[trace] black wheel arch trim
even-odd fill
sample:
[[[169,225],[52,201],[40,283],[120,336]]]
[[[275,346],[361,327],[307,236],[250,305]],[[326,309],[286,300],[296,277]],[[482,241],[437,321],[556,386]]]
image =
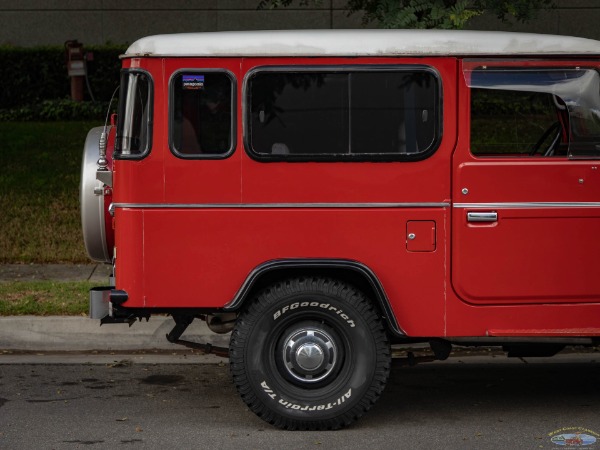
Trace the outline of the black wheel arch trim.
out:
[[[316,269],[351,270],[360,274],[367,280],[375,295],[375,299],[380,307],[385,319],[394,335],[403,337],[407,335],[400,327],[392,310],[389,300],[381,283],[373,271],[366,265],[357,261],[340,259],[279,259],[265,262],[258,266],[249,274],[240,288],[232,300],[223,307],[221,311],[234,312],[240,309],[252,289],[259,279],[268,273],[284,269]]]

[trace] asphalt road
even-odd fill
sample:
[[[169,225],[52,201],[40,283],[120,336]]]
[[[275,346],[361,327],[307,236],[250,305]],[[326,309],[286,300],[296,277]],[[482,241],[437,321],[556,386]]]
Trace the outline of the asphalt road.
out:
[[[394,366],[388,387],[377,405],[353,427],[336,432],[286,432],[271,427],[248,411],[231,384],[227,365],[222,363],[181,363],[181,359],[151,361],[119,356],[75,358],[0,359],[0,449],[106,449],[110,448],[169,449],[394,449],[540,449],[565,448],[551,442],[552,435],[570,432],[565,428],[576,427],[589,435],[600,432],[600,353],[565,355],[545,360],[458,356],[446,361],[407,367]],[[597,444],[584,447],[600,449],[599,435]]]

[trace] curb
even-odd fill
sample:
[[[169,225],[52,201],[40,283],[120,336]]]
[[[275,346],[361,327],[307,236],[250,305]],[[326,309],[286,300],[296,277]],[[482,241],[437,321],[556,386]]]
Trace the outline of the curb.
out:
[[[106,284],[109,276],[112,270],[112,266],[105,264],[0,264],[0,282],[19,281],[40,281],[44,280],[67,281],[89,281]]]
[[[152,316],[149,321],[137,322],[130,327],[126,324],[107,324],[100,327],[100,321],[78,316],[0,316],[0,350],[39,352],[76,352],[109,351],[181,350],[185,347],[167,342],[166,335],[174,326],[173,318],[164,316]],[[82,281],[90,281],[99,285],[106,285],[112,269],[111,265],[103,264],[0,264],[0,282],[21,281],[37,281],[48,280],[65,282]],[[223,335],[216,334],[209,330],[204,321],[196,320],[188,328],[181,338],[200,343],[210,343],[216,346],[225,347],[229,346],[229,334]]]
[[[126,324],[107,324],[100,327],[100,321],[82,317],[58,316],[43,317],[29,316],[0,317],[0,349],[7,350],[42,351],[104,351],[161,350],[179,350],[185,347],[168,342],[165,336],[175,326],[172,317],[152,316],[149,321],[137,322],[130,327]],[[200,343],[210,343],[216,346],[228,347],[229,343],[229,334],[221,335],[213,333],[202,320],[195,320],[181,338]]]

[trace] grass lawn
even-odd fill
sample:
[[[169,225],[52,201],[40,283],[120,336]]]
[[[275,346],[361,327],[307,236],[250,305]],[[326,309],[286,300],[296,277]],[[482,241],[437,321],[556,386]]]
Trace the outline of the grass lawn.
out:
[[[3,216],[0,228],[0,263],[81,263],[89,262],[84,249],[80,222],[79,201],[79,188],[82,152],[85,138],[89,129],[102,124],[94,122],[0,122],[0,210]]]
[[[0,316],[29,315],[87,315],[89,295],[88,290],[96,284],[89,282],[70,282],[36,281],[32,282],[19,281],[15,282],[0,282]]]

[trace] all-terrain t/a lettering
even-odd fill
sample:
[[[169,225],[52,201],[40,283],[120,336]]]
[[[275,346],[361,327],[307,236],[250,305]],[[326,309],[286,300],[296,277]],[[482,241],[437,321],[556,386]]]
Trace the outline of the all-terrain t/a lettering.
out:
[[[332,402],[329,402],[325,404],[313,405],[301,405],[279,398],[278,403],[288,409],[296,410],[301,411],[319,411],[328,410],[341,405],[348,399],[352,396],[352,389],[350,388],[347,392]],[[264,391],[270,397],[275,400],[277,396],[269,387],[265,380],[260,384]]]

